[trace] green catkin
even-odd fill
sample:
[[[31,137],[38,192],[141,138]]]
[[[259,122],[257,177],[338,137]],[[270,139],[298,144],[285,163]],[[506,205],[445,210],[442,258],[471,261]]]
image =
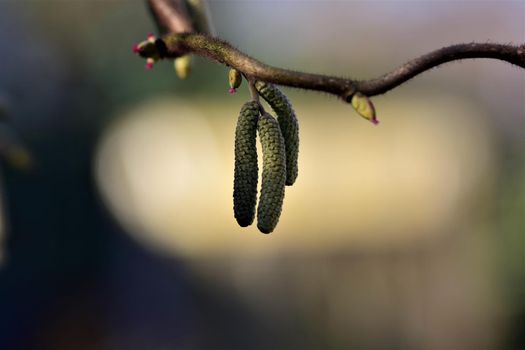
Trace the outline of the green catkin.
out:
[[[293,185],[297,178],[298,174],[298,162],[299,140],[299,127],[297,118],[291,104],[284,93],[279,90],[278,88],[271,84],[259,81],[257,81],[255,85],[260,94],[268,103],[275,112],[279,123],[284,140],[286,149],[286,165],[287,169],[286,182],[288,186]]]
[[[257,224],[259,230],[264,233],[269,233],[273,231],[277,224],[281,213],[285,190],[286,174],[286,164],[285,143],[278,123],[269,113],[265,113],[259,118],[258,127],[259,136],[262,147],[263,157],[263,166],[261,192],[257,212],[258,223]]]
[[[234,190],[233,194],[234,208],[234,215],[238,223],[242,228],[251,225],[254,220],[257,194],[258,170],[256,140],[257,127],[259,116],[259,104],[253,100],[244,104],[239,115],[235,135],[235,151]]]

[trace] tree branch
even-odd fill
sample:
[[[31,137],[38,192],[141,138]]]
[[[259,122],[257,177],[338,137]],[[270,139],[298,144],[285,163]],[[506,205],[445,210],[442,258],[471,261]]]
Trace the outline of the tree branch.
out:
[[[202,34],[186,33],[172,33],[163,37],[162,41],[165,45],[166,51],[164,53],[166,57],[177,57],[184,54],[190,53],[208,58],[236,69],[245,75],[253,79],[282,85],[311,90],[324,91],[339,96],[347,94],[351,96],[355,91],[354,81],[337,77],[299,72],[275,67],[266,64],[255,59],[240,51],[225,41]]]
[[[393,71],[375,79],[359,81],[330,76],[300,72],[274,67],[266,64],[245,54],[225,41],[202,34],[190,33],[170,33],[155,42],[160,58],[175,58],[185,54],[193,54],[205,57],[234,68],[253,79],[285,86],[326,92],[338,96],[348,103],[357,91],[367,96],[372,96],[383,94],[425,71],[450,61],[477,58],[490,58],[505,61],[525,69],[525,45],[518,46],[488,43],[473,43],[453,45],[439,49],[407,62]],[[148,53],[138,52],[144,57],[148,57]]]
[[[485,43],[473,43],[453,45],[436,50],[409,61],[391,72],[375,79],[359,81],[324,75],[299,72],[270,66],[247,55],[235,48],[230,44],[222,40],[202,34],[194,33],[196,29],[188,12],[187,3],[183,0],[147,0],[148,6],[162,34],[168,33],[155,42],[156,50],[152,50],[151,45],[137,46],[136,51],[144,57],[152,59],[167,58],[175,58],[188,54],[193,54],[203,56],[236,69],[242,73],[251,80],[260,80],[271,83],[310,90],[323,91],[337,96],[350,103],[355,93],[359,92],[366,96],[372,96],[383,94],[425,71],[451,61],[476,58],[490,58],[506,61],[525,69],[525,44],[519,46]],[[202,0],[198,2],[202,6]]]
[[[187,32],[193,32],[195,28],[192,24],[189,16],[183,2],[180,0],[147,0],[148,7],[155,21],[160,33],[163,34],[170,32],[176,33]]]
[[[490,58],[505,61],[525,69],[525,45],[517,46],[489,43],[470,43],[466,44],[459,44],[441,48],[409,61],[396,69],[376,79],[357,82],[357,89],[362,93],[369,96],[383,94],[392,89],[423,72],[445,63],[457,60],[480,58]]]

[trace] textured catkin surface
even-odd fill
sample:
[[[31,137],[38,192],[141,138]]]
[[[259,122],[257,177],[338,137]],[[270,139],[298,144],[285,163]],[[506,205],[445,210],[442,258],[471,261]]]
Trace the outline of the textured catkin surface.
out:
[[[234,204],[234,215],[238,223],[242,228],[251,225],[254,220],[257,194],[258,170],[256,140],[257,127],[259,116],[259,107],[257,102],[251,101],[244,104],[239,115],[235,135],[235,149],[234,190],[233,194]]]
[[[299,127],[297,118],[291,104],[285,95],[278,88],[271,84],[259,81],[258,80],[256,87],[260,94],[268,103],[276,113],[280,128],[284,139],[286,150],[286,164],[287,168],[286,185],[293,185],[298,175],[298,161],[299,139]]]
[[[277,224],[281,213],[285,190],[286,174],[286,160],[284,140],[278,123],[270,114],[266,113],[259,118],[258,129],[263,155],[263,166],[261,192],[257,212],[258,221],[257,225],[260,231],[264,233],[269,233],[273,231]]]

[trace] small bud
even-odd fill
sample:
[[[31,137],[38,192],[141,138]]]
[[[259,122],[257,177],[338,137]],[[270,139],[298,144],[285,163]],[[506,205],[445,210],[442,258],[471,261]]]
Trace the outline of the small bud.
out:
[[[177,76],[181,79],[186,79],[189,75],[191,71],[191,56],[189,55],[185,55],[180,57],[179,57],[174,60],[174,65]]]
[[[236,93],[236,89],[232,87],[228,90],[230,94],[235,94]]]
[[[147,37],[147,41],[151,42],[149,43],[154,43],[156,39],[155,35],[151,33],[149,33]]]
[[[146,65],[146,69],[152,69],[154,63],[161,59],[162,55],[159,51],[159,47],[158,47],[156,38],[153,34],[149,34],[147,39],[135,45],[133,45],[132,50],[134,53],[139,55],[142,57],[147,59]]]
[[[379,122],[376,117],[375,110],[374,106],[370,99],[365,95],[364,95],[357,91],[352,97],[351,103],[354,108],[359,115],[373,123],[376,126]]]
[[[146,62],[145,69],[150,70],[153,68],[155,61],[153,58],[147,58]]]
[[[230,94],[235,92],[237,88],[241,85],[242,81],[242,77],[241,73],[237,70],[233,68],[231,68],[228,75],[230,88]],[[233,92],[232,91],[233,88]]]

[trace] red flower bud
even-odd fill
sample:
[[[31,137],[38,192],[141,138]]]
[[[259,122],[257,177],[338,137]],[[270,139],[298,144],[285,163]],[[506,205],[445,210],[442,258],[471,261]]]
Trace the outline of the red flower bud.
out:
[[[148,58],[146,61],[145,69],[150,70],[153,68],[155,61],[153,58]]]

